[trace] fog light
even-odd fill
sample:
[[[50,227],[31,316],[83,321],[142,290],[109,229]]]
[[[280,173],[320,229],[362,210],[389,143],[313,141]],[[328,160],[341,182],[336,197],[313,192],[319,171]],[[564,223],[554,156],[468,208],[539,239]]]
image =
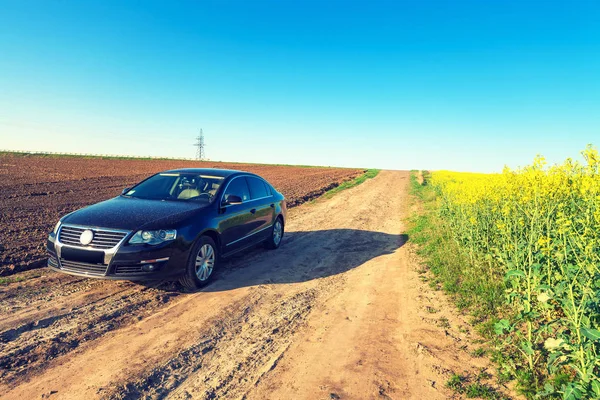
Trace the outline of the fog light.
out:
[[[146,264],[142,266],[142,270],[145,272],[151,272],[156,270],[156,266],[153,264]]]

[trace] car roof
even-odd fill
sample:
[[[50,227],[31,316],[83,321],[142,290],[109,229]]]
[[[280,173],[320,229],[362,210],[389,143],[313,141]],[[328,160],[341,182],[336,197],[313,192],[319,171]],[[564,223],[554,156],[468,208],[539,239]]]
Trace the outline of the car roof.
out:
[[[235,174],[247,174],[254,175],[254,174],[242,171],[236,170],[223,169],[215,168],[180,168],[182,169],[177,169],[162,171],[162,173],[187,173],[203,175],[208,175],[224,177],[225,178]]]

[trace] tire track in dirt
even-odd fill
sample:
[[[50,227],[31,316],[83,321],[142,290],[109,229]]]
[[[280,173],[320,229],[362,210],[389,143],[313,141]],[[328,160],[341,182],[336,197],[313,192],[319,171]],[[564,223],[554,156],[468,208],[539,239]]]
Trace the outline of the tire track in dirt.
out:
[[[138,321],[160,308],[178,293],[167,293],[151,288],[128,287],[130,288],[117,290],[110,294],[98,297],[79,306],[62,307],[59,312],[38,320],[26,322],[4,331],[0,332],[0,379],[9,384],[13,383],[23,376],[43,369],[49,361],[76,350],[81,344],[95,340],[109,332]]]
[[[202,332],[199,343],[193,345],[150,372],[143,372],[141,379],[131,382],[131,377],[103,391],[103,398],[129,399],[138,398],[160,398],[168,394],[170,398],[182,399],[193,398],[240,398],[274,366],[306,319],[315,304],[324,301],[338,291],[343,284],[345,268],[335,268],[340,265],[346,266],[342,259],[352,252],[332,251],[325,258],[321,255],[323,248],[342,249],[345,244],[365,236],[360,232],[345,230],[326,239],[316,232],[290,235],[283,245],[290,249],[295,259],[292,276],[282,276],[274,280],[268,275],[269,264],[284,263],[291,253],[276,252],[269,261],[258,255],[254,260],[258,265],[253,265],[246,270],[242,267],[228,269],[209,290],[222,291],[232,286],[231,282],[240,280],[257,285],[251,295],[243,298],[243,308],[240,312],[239,306],[227,307],[219,317],[209,323],[207,329]],[[284,282],[302,280],[305,284],[296,288]],[[314,246],[316,240],[320,245]],[[284,287],[276,286],[283,283]]]
[[[168,395],[185,398],[199,394],[208,398],[235,397],[234,392],[241,382],[253,379],[263,362],[281,347],[304,321],[314,299],[315,290],[308,290],[275,302],[267,296],[256,295],[243,298],[241,313],[238,304],[225,308],[225,317],[218,317],[199,338],[198,343],[182,351],[163,365],[152,370],[148,376],[134,382],[128,382],[119,387],[108,389],[103,398],[129,399],[149,397],[158,398]],[[201,372],[199,376],[194,376],[204,384],[204,393],[193,393],[177,390],[180,385],[192,375]],[[230,360],[226,369],[223,364],[225,360]],[[261,312],[256,311],[261,308]]]
[[[39,325],[39,321],[55,317],[60,314],[69,312],[90,303],[95,302],[137,286],[128,282],[111,282],[75,277],[47,270],[47,275],[34,279],[7,285],[6,289],[0,296],[0,310],[6,317],[0,321],[0,333],[16,329],[20,326]]]

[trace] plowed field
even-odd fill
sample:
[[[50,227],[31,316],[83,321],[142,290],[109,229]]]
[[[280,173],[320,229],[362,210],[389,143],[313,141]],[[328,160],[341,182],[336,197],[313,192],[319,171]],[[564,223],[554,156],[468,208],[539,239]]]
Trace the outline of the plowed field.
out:
[[[73,157],[55,158],[33,156],[29,157],[5,155],[0,155],[0,277],[44,266],[46,261],[44,245],[47,235],[61,216],[71,211],[118,195],[124,187],[130,186],[152,174],[163,170],[190,167],[222,168],[242,170],[260,174],[288,198],[288,206],[293,207],[316,197],[344,181],[358,176],[364,170],[332,168],[310,168],[286,166],[165,160],[147,160],[80,158]]]

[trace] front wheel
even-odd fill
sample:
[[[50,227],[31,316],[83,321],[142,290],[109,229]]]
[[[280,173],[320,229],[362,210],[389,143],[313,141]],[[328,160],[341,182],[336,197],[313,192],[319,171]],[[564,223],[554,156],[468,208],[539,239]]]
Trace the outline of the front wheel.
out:
[[[278,249],[281,244],[282,239],[284,234],[284,227],[283,222],[281,217],[278,217],[272,228],[271,233],[269,237],[265,242],[266,247],[270,249]]]
[[[213,275],[218,259],[217,248],[213,239],[207,236],[202,236],[197,242],[192,249],[186,270],[185,275],[180,279],[180,283],[186,288],[192,290],[198,289],[208,284]]]

